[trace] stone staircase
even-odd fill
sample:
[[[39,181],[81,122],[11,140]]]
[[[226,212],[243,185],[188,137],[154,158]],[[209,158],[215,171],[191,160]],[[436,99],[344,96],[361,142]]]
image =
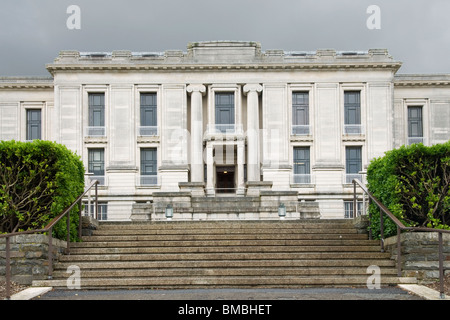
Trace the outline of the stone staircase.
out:
[[[67,288],[67,278],[72,274],[67,272],[69,266],[78,266],[81,271],[81,289],[120,288],[160,288],[171,289],[194,288],[296,288],[312,286],[328,287],[351,286],[366,286],[368,277],[373,275],[366,270],[370,266],[375,265],[381,268],[381,286],[415,282],[415,278],[398,278],[396,274],[395,261],[391,260],[389,253],[380,253],[379,241],[369,241],[367,235],[358,233],[350,220],[268,220],[262,221],[182,221],[126,223],[103,222],[93,235],[83,238],[83,242],[71,244],[71,254],[63,256],[55,266],[53,280],[34,281],[33,285]]]

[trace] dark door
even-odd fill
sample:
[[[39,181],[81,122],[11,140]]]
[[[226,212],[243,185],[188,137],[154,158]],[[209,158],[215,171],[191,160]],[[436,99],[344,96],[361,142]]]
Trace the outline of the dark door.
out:
[[[217,193],[234,193],[235,191],[235,172],[234,167],[217,167],[216,170],[216,188]]]

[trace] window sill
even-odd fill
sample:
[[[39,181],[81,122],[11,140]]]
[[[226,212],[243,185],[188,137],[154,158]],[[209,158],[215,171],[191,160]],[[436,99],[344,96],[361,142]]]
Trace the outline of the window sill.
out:
[[[290,184],[290,188],[314,188],[315,186],[315,184],[301,184],[293,183],[295,184]]]
[[[137,139],[137,143],[159,143],[160,141],[160,136],[138,136]]]
[[[314,139],[312,135],[291,135],[290,137],[290,141],[293,142],[299,142],[297,141],[306,142],[312,142]]]
[[[344,141],[365,141],[366,139],[365,134],[343,134],[342,139]]]
[[[105,136],[85,136],[84,139],[84,143],[101,143],[106,144],[107,142],[107,137]]]
[[[136,189],[160,189],[161,187],[161,185],[140,185],[136,186]]]

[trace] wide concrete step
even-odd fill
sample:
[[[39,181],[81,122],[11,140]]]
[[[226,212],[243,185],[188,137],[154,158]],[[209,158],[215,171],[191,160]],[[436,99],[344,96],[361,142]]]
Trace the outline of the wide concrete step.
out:
[[[329,285],[338,286],[367,286],[367,276],[321,276],[313,277],[307,276],[303,277],[295,276],[275,277],[271,276],[267,277],[260,276],[252,277],[248,276],[236,277],[197,277],[152,277],[110,278],[82,279],[80,285],[82,289],[109,288],[113,286],[116,288],[192,288],[203,288],[207,287],[222,288],[256,288],[260,287],[267,288],[291,288],[309,286],[325,286]],[[33,282],[33,286],[51,286],[55,288],[67,288],[67,280],[43,280]],[[383,277],[381,284],[385,286],[401,283],[416,283],[413,279],[409,278],[389,277]]]
[[[279,239],[290,240],[315,240],[326,239],[331,240],[336,239],[355,240],[359,239],[363,240],[367,239],[367,236],[362,234],[282,234],[278,233],[264,234],[256,234],[217,234],[213,235],[207,234],[187,234],[165,235],[126,235],[104,236],[93,236],[83,237],[83,241],[97,241],[101,242],[110,241],[154,241],[169,240],[174,241],[176,240],[181,241],[204,240],[273,240]]]
[[[197,247],[220,246],[296,246],[300,247],[313,246],[365,246],[372,246],[377,245],[379,248],[379,241],[369,240],[362,240],[342,239],[342,238],[330,240],[326,238],[324,239],[315,239],[289,240],[283,239],[261,240],[214,240],[163,240],[115,241],[87,241],[76,243],[71,243],[71,248],[127,248],[131,247],[135,248],[156,247]]]
[[[165,260],[157,261],[79,261],[75,262],[71,261],[64,262],[60,262],[56,265],[55,269],[67,270],[68,267],[75,265],[82,269],[121,269],[152,268],[156,269],[175,268],[240,268],[277,267],[364,267],[366,268],[371,265],[376,265],[380,267],[395,267],[395,261],[383,259],[362,259],[358,260],[350,259],[312,259],[308,260],[304,259],[292,260],[293,259],[263,260],[258,260],[192,260],[170,261]]]
[[[135,229],[131,228],[113,229],[102,228],[102,229],[94,231],[95,236],[136,235],[186,235],[190,234],[203,235],[230,235],[253,234],[275,234],[273,233],[282,234],[357,234],[357,230],[354,228],[281,228],[265,228],[261,229],[255,228],[248,229],[240,228],[232,229],[234,228],[193,228],[185,229],[181,228],[171,229],[153,229],[155,228],[147,229],[143,228]]]
[[[65,255],[60,258],[61,262],[69,261],[73,262],[84,261],[171,261],[194,260],[261,260],[265,259],[280,260],[286,259],[299,260],[328,259],[389,259],[390,253],[368,253],[364,252],[340,253],[335,252],[333,253],[326,252],[316,253],[302,253],[288,252],[281,253],[277,252],[265,253],[244,252],[246,253],[161,253],[148,254],[144,253],[138,254],[98,254],[76,255]]]
[[[138,247],[100,247],[96,246],[90,247],[76,247],[71,249],[70,256],[86,254],[137,254],[160,253],[234,253],[254,253],[291,252],[303,253],[332,252],[380,252],[380,246],[376,245],[332,246],[288,246],[276,245],[254,246],[243,246],[184,246]]]
[[[266,220],[262,221],[246,220],[214,221],[162,221],[140,222],[100,222],[100,229],[105,230],[123,230],[127,229],[138,230],[175,230],[180,229],[184,230],[195,229],[243,229],[248,230],[255,229],[259,230],[268,229],[325,229],[348,228],[352,228],[354,224],[349,220],[312,220]]]
[[[90,236],[83,237],[83,242],[71,244],[70,255],[62,256],[54,268],[54,280],[35,282],[35,285],[46,285],[66,288],[68,279],[72,274],[69,267],[78,266],[81,271],[81,285],[82,289],[107,288],[164,288],[168,289],[195,288],[284,288],[314,286],[366,286],[369,275],[367,267],[375,265],[381,268],[382,285],[389,285],[415,280],[398,278],[394,260],[390,260],[390,254],[380,252],[380,241],[367,240],[367,235],[359,234],[349,220],[330,220],[284,221],[275,220],[271,221],[172,221],[129,223],[101,222],[99,228]]]
[[[134,277],[173,277],[196,276],[345,276],[364,275],[368,276],[367,267],[347,267],[343,268],[329,267],[286,267],[282,268],[229,268],[225,269],[217,268],[196,268],[198,269],[182,268],[150,269],[129,269],[125,270],[119,269],[97,270],[83,270],[81,274],[82,278],[108,278],[115,277],[119,278]],[[65,270],[56,270],[53,274],[54,279],[66,279],[73,275]],[[384,267],[381,270],[381,276],[396,276],[398,271],[394,268]]]

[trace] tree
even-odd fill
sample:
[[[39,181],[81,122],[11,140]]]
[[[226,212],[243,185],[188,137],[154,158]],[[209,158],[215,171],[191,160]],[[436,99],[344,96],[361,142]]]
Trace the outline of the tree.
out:
[[[450,221],[450,140],[449,142],[428,147],[421,144],[414,144],[410,146],[404,146],[386,153],[384,157],[373,160],[369,166],[367,177],[369,189],[389,210],[407,226],[417,226],[446,229],[450,229],[448,225]],[[372,221],[374,234],[378,233],[379,219],[379,210],[373,204],[370,209],[373,217]],[[388,235],[396,232],[396,228],[392,222],[386,221],[385,229]]]
[[[406,152],[406,161],[402,161],[397,168],[396,173],[398,180],[398,190],[405,212],[405,217],[410,220],[415,222],[420,226],[438,228],[445,228],[450,221],[450,211],[449,207],[450,203],[450,154],[449,149],[445,150],[445,145],[438,145],[428,148],[421,145],[417,145],[411,148],[412,152]]]
[[[0,232],[13,232],[32,229],[38,229],[44,227],[51,219],[59,214],[81,194],[84,188],[84,167],[80,159],[64,146],[51,142],[37,140],[33,142],[0,141]],[[54,234],[62,239],[66,233],[65,226],[62,222],[54,229]],[[70,232],[76,239],[76,230],[74,225]],[[76,222],[78,217],[75,213],[71,221]]]

